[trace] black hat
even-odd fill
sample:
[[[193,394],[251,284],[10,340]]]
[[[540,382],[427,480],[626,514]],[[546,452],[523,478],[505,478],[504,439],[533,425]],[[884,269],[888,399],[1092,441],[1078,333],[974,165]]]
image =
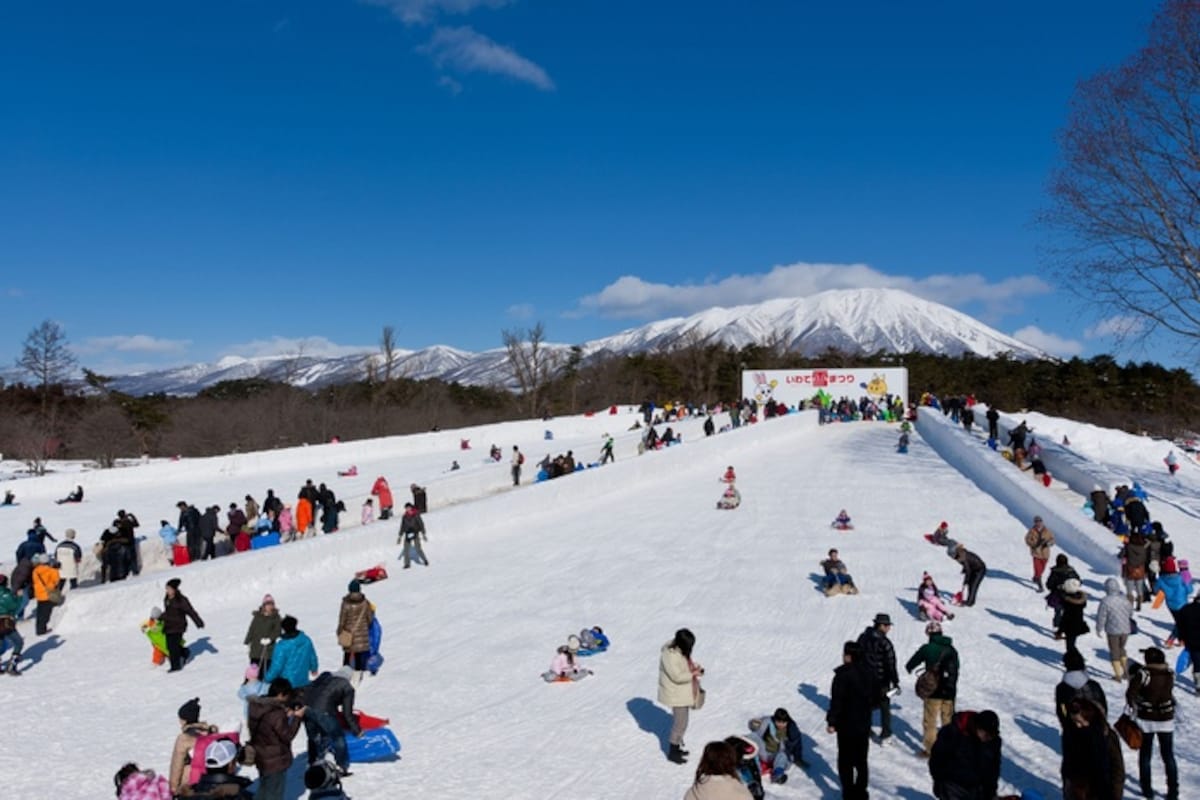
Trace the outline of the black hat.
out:
[[[1164,652],[1161,649],[1154,647],[1142,649],[1146,664],[1166,664],[1166,659]]]
[[[356,579],[352,579],[348,585],[348,593],[355,593],[360,592],[361,588],[360,582]]]
[[[298,621],[294,617],[289,615],[284,617],[280,624],[282,632],[289,635],[295,634],[297,629]]]
[[[193,724],[199,721],[201,708],[198,697],[189,700],[180,707],[178,713],[178,718],[186,723]]]
[[[843,654],[858,659],[862,654],[862,647],[855,641],[845,641],[843,648]]]
[[[878,613],[874,619],[874,625],[886,625],[891,626],[892,622],[889,615],[885,613]]]
[[[177,578],[172,578],[167,582],[166,586],[178,590],[181,584],[181,579]]]

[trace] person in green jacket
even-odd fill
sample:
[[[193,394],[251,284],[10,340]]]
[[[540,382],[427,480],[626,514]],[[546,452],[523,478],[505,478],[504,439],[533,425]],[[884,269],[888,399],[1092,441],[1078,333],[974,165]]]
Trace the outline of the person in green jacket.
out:
[[[260,674],[265,675],[268,671],[276,640],[280,638],[282,620],[271,594],[265,594],[259,608],[252,613],[252,619],[243,642],[249,648],[249,663],[260,666]]]
[[[924,759],[929,757],[940,727],[949,724],[955,712],[956,691],[959,672],[959,657],[950,637],[944,635],[940,622],[930,621],[926,627],[928,642],[920,647],[905,664],[906,671],[911,674],[917,666],[923,665],[925,671],[935,672],[939,675],[936,687],[930,695],[923,699],[923,749],[920,754]]]
[[[11,644],[13,648],[13,653],[6,666],[0,662],[0,673],[7,673],[14,676],[19,675],[18,664],[23,648],[24,642],[16,627],[17,612],[20,606],[20,599],[8,588],[8,580],[6,575],[0,573],[0,655]]]

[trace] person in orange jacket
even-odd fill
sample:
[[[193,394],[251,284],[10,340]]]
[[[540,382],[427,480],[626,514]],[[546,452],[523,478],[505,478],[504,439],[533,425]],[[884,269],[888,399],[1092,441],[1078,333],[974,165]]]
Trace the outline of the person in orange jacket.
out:
[[[380,520],[386,520],[392,517],[394,503],[392,493],[389,485],[385,477],[379,476],[374,483],[370,494],[378,497],[380,510],[379,517]]]
[[[54,606],[50,596],[50,592],[58,589],[61,579],[59,570],[55,567],[52,558],[45,554],[40,554],[35,557],[35,564],[32,575],[32,584],[35,598],[38,602],[36,613],[36,634],[40,636],[51,632],[48,626]]]

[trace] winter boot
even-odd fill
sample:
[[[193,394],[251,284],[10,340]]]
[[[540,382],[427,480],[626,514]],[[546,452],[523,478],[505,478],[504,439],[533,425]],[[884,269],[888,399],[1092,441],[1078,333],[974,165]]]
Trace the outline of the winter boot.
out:
[[[1037,591],[1041,594],[1044,590],[1044,587],[1042,577],[1039,575],[1034,578],[1035,583]]]
[[[1121,660],[1115,660],[1111,662],[1113,670],[1113,676],[1115,681],[1122,681],[1124,677],[1123,674],[1123,666]]]
[[[14,653],[10,658],[5,671],[12,676],[20,676],[21,674],[18,668],[18,663],[22,654],[18,653]]]
[[[679,745],[673,745],[670,745],[670,749],[667,757],[669,761],[678,764],[682,764],[686,763],[686,758],[683,754]]]

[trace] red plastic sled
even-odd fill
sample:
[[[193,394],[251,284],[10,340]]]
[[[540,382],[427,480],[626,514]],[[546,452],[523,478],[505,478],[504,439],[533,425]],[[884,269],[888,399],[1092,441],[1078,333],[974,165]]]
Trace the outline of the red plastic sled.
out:
[[[388,574],[384,566],[381,564],[365,570],[355,573],[355,579],[364,584],[377,582],[388,578]]]
[[[386,726],[390,723],[390,719],[377,717],[356,710],[353,713],[361,729],[365,731],[378,729]],[[343,729],[349,729],[343,716],[339,713],[338,718],[339,723]]]
[[[190,564],[190,555],[186,545],[175,544],[173,547],[173,560],[176,567]]]

